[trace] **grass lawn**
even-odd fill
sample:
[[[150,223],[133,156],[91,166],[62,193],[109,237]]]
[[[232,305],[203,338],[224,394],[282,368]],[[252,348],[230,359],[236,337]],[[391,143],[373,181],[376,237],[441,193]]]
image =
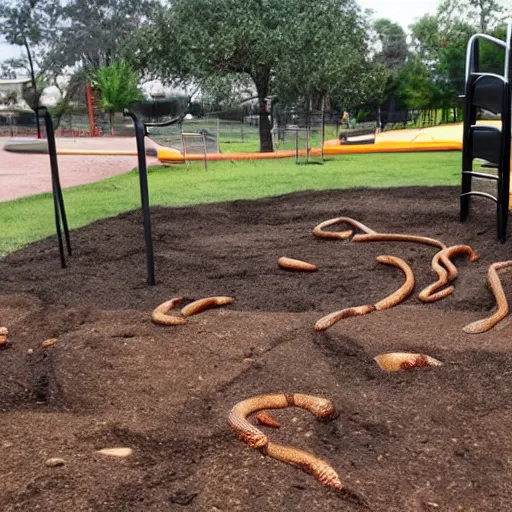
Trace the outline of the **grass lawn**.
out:
[[[416,185],[459,185],[461,152],[443,152],[439,153],[423,153],[348,155],[329,159],[324,165],[296,165],[294,159],[228,162],[209,162],[209,171],[205,172],[202,162],[166,167],[154,167],[149,170],[150,204],[175,206],[266,197],[298,191],[359,187],[392,187]],[[140,207],[138,176],[136,171],[96,183],[65,189],[64,196],[70,229],[78,228],[99,219]],[[49,193],[2,203],[2,229],[0,235],[0,255],[20,248],[29,243],[54,233],[53,203]]]

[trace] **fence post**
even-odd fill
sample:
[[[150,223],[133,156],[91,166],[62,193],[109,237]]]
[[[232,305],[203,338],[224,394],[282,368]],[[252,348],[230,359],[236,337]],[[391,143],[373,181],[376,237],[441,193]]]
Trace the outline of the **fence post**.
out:
[[[220,120],[217,116],[217,153],[220,153]]]

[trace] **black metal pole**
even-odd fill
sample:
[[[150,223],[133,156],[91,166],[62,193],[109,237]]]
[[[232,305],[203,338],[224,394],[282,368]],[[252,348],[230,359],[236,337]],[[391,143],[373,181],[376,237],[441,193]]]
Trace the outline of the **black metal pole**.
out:
[[[68,254],[71,255],[72,251],[66,214],[64,201],[58,168],[57,155],[55,137],[55,133],[53,125],[53,121],[47,109],[44,109],[44,115],[47,139],[53,176],[55,180],[56,188],[60,211],[60,219],[61,217],[64,232]]]
[[[472,175],[464,173],[472,171],[473,161],[473,153],[471,128],[476,122],[476,109],[473,105],[473,73],[478,72],[479,62],[479,45],[477,40],[469,57],[469,73],[465,87],[465,99],[463,129],[462,171],[461,195],[460,200],[460,221],[463,222],[468,218],[470,203],[470,195],[464,195],[472,191]]]
[[[499,176],[498,202],[498,238],[501,243],[505,243],[507,236],[507,228],[509,211],[510,177],[510,172],[511,144],[510,140],[511,126],[511,97],[509,84],[505,84],[503,90],[502,117],[501,150],[499,168],[500,178]]]
[[[143,215],[145,238],[146,257],[147,267],[147,283],[150,285],[155,285],[154,254],[153,249],[149,203],[148,183],[147,174],[147,168],[145,150],[145,142],[146,130],[144,125],[133,112],[125,109],[124,115],[130,117],[133,121],[136,138],[138,159],[138,170],[140,185],[141,203]]]
[[[55,138],[51,116],[45,107],[38,108],[43,112],[44,117],[50,162],[52,181],[52,191],[54,207],[56,230],[58,240],[61,264],[62,268],[66,268],[66,263],[65,259],[63,242],[61,230],[61,218],[65,235],[68,251],[71,255],[71,247],[67,222],[65,212],[64,202],[60,183]]]

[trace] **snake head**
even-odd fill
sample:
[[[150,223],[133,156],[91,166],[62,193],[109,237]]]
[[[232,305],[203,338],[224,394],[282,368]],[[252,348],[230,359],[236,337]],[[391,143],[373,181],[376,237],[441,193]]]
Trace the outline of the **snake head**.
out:
[[[318,419],[324,420],[331,419],[337,416],[338,414],[331,401],[327,399],[318,399],[314,406],[312,411]]]
[[[257,449],[265,447],[268,443],[268,439],[266,435],[260,432],[244,432],[242,435],[243,439],[253,448]]]

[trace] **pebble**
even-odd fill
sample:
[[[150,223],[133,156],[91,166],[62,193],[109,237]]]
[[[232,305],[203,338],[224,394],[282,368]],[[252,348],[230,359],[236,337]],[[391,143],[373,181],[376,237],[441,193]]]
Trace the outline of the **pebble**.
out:
[[[40,346],[42,347],[40,348],[47,348],[56,344],[58,340],[57,338],[51,338],[43,341]]]
[[[5,327],[0,327],[0,345],[2,345],[7,344],[7,340],[9,332],[7,328]]]
[[[244,358],[243,361],[244,365],[248,366],[248,367],[252,366],[255,361],[254,359],[250,358]]]
[[[46,460],[45,465],[49,467],[55,467],[62,466],[65,464],[65,460],[61,458],[50,458]]]
[[[98,453],[109,456],[118,457],[122,458],[130,456],[133,452],[134,451],[130,448],[124,447],[121,447],[117,448],[106,448],[99,450],[98,449]]]

